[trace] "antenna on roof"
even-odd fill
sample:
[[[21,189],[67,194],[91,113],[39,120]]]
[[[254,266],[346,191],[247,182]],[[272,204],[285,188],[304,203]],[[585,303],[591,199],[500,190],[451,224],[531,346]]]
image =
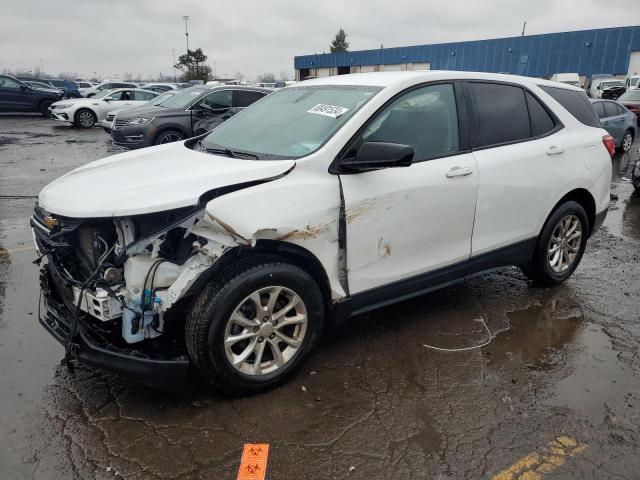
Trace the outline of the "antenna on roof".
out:
[[[524,36],[525,35],[526,25],[526,21],[524,21],[523,29],[522,32],[521,36]]]

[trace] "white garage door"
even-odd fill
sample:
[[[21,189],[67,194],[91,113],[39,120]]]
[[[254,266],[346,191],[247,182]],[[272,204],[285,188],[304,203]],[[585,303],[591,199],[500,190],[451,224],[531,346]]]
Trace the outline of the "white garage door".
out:
[[[413,70],[430,70],[430,63],[428,62],[424,62],[426,63],[414,63],[413,66]]]
[[[640,74],[640,51],[631,52],[628,73],[629,76],[633,75],[637,75]]]

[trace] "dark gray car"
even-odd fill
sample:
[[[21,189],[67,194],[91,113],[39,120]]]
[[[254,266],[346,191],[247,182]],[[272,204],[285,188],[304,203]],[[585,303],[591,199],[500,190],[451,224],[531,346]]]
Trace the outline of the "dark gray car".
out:
[[[597,100],[593,99],[591,102],[603,128],[614,138],[616,148],[619,148],[625,152],[629,151],[637,135],[638,127],[635,114],[622,105],[615,101],[609,100]]]
[[[173,142],[196,136],[211,130],[243,108],[252,104],[272,91],[266,88],[228,85],[212,87],[198,86],[180,91],[157,106],[145,106],[117,113],[111,134],[114,144],[132,149]]]

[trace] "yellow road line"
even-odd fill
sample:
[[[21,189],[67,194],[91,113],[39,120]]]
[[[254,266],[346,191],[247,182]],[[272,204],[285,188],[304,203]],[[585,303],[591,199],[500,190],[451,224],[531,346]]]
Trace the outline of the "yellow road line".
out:
[[[31,246],[25,246],[23,247],[17,247],[12,249],[0,248],[0,256],[24,251],[35,250],[35,247]]]
[[[567,459],[580,453],[588,447],[584,444],[580,444],[573,438],[566,436],[560,436],[549,442],[540,452],[535,452],[519,459],[506,469],[493,476],[491,480],[541,480],[544,474],[548,474],[565,463]]]

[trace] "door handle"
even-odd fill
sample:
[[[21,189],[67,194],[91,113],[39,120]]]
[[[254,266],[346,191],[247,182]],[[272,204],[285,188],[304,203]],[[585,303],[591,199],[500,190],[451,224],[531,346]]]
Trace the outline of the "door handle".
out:
[[[455,166],[457,167],[453,167],[447,172],[446,173],[446,177],[448,178],[452,178],[460,176],[466,176],[471,174],[472,172],[471,168],[465,167],[459,167]]]
[[[553,145],[549,147],[546,152],[547,155],[555,155],[560,154],[564,152],[564,150],[562,147],[554,146]]]

